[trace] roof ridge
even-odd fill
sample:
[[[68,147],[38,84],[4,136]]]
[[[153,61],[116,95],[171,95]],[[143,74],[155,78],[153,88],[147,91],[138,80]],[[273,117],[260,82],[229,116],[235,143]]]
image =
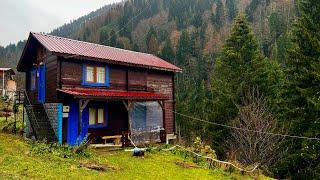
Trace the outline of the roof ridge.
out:
[[[182,72],[182,69],[159,57],[153,54],[151,54],[129,50],[114,47],[82,41],[53,35],[44,33],[30,32],[30,36],[36,39],[44,46],[50,51],[57,53],[70,54],[72,58],[74,54],[75,55],[87,57],[91,57],[95,59],[101,59],[113,61],[116,63],[121,63],[131,65],[135,65],[139,66],[153,69],[157,69],[167,71]]]
[[[46,36],[54,38],[63,39],[71,41],[75,41],[78,42],[92,45],[97,46],[106,47],[116,49],[122,51],[126,51],[139,54],[143,54],[151,56],[153,56],[158,57],[152,54],[141,52],[134,51],[130,50],[124,49],[119,48],[105,45],[98,44],[90,42],[78,40],[64,37],[57,36],[49,34],[33,32],[30,33],[33,34],[34,34]]]

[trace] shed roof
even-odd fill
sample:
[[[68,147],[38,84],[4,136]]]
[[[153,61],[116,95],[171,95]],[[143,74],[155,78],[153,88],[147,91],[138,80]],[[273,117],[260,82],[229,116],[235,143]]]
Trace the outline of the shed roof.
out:
[[[112,91],[105,89],[99,89],[79,88],[74,88],[70,89],[66,88],[68,89],[58,89],[60,92],[72,95],[75,97],[82,98],[99,98],[103,99],[122,100],[164,100],[168,99],[168,97],[164,95],[159,93],[145,92],[137,92],[117,91]]]
[[[0,68],[0,72],[5,71],[11,71],[11,72],[14,76],[15,73],[13,69],[11,68]]]
[[[67,58],[86,58],[96,60],[104,61],[112,64],[116,64],[142,67],[152,69],[156,69],[177,72],[183,71],[181,69],[170,63],[160,58],[153,55],[144,53],[126,50],[92,43],[75,40],[56,36],[39,33],[30,33],[29,39],[34,38],[41,44],[49,51],[63,56]],[[21,59],[24,55],[23,52]]]

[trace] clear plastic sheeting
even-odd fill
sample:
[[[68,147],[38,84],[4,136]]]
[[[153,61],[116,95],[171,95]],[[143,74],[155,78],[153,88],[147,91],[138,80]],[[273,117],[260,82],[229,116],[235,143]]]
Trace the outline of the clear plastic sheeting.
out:
[[[151,102],[133,102],[129,111],[129,115],[131,135],[131,139],[132,139],[134,143],[139,144],[152,143],[156,142],[160,142],[160,134],[161,130],[165,130],[163,128],[163,111],[160,105],[157,101],[153,101]]]

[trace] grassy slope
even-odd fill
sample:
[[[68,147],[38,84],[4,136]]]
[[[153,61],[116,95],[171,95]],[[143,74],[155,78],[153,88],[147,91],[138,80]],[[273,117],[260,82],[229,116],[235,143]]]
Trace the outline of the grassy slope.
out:
[[[130,152],[119,151],[109,152],[93,152],[94,156],[91,158],[79,158],[67,159],[58,157],[53,154],[47,155],[36,155],[30,152],[30,145],[26,142],[15,136],[0,133],[0,179],[53,179],[51,178],[58,179],[64,178],[73,179],[94,179],[98,178],[109,179],[189,179],[253,179],[248,176],[243,176],[237,173],[233,173],[231,174],[218,169],[214,170],[209,170],[205,168],[186,168],[176,165],[175,162],[184,160],[179,156],[167,152],[147,153],[146,158],[138,158],[132,157]],[[100,172],[82,167],[80,164],[94,162],[98,162],[108,167],[112,167],[108,171],[104,172]],[[262,177],[258,179],[263,179]]]

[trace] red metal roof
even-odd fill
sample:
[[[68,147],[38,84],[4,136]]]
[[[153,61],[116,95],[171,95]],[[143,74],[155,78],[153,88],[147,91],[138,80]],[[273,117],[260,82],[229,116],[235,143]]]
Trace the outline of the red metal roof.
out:
[[[182,70],[174,65],[173,65],[162,59],[153,55],[144,53],[131,51],[92,43],[86,42],[60,37],[38,33],[31,33],[45,48],[52,52],[64,54],[69,55],[72,57],[77,57],[77,56],[93,58],[107,61],[110,63],[116,63],[146,67],[147,68],[164,70],[177,72],[181,72]]]
[[[71,89],[58,89],[58,91],[75,96],[76,97],[93,97],[107,99],[116,99],[123,100],[121,99],[132,100],[163,100],[168,99],[168,97],[164,95],[159,93],[143,92],[137,92],[117,91],[112,91],[105,89],[99,89],[79,88],[73,88]]]

